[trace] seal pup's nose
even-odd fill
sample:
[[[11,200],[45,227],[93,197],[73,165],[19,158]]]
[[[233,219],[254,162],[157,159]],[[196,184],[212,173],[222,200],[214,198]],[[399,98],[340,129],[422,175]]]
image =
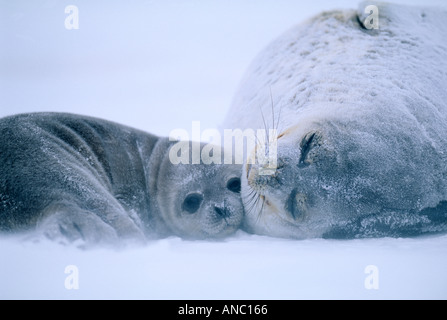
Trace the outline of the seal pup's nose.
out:
[[[214,209],[215,212],[220,216],[224,218],[228,217],[230,214],[229,210],[224,207],[225,208],[222,208],[215,206]]]

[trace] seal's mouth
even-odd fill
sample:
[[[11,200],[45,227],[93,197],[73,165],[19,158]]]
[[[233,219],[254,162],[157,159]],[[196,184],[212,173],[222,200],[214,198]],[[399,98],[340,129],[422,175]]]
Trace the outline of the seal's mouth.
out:
[[[323,163],[325,151],[324,137],[320,130],[306,130],[302,128],[292,127],[277,136],[276,152],[274,161],[256,161],[259,154],[256,149],[250,154],[243,169],[242,181],[243,185],[242,196],[246,213],[246,219],[251,226],[254,224],[268,228],[267,224],[278,224],[297,227],[312,218],[310,213],[313,209],[308,193],[313,190],[308,184],[316,182],[314,176],[316,172],[317,165]],[[267,147],[259,149],[268,151]]]
[[[268,175],[258,175],[258,165],[248,165],[244,168],[247,170],[243,184],[243,188],[242,197],[247,216],[255,216],[257,224],[261,221],[264,215],[275,215],[279,218],[293,224],[303,221],[307,215],[308,209],[308,200],[306,195],[300,192],[295,188],[288,192],[283,191],[286,187],[282,182],[281,173],[282,164],[280,164],[274,174]]]

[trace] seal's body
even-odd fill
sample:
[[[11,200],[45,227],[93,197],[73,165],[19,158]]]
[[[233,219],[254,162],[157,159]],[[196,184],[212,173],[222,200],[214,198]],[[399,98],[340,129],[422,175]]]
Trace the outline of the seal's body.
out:
[[[234,186],[240,175],[239,166],[171,164],[168,151],[175,142],[105,120],[69,114],[37,113],[9,117],[0,119],[0,230],[6,232],[33,230],[50,238],[68,242],[82,240],[88,244],[113,242],[129,239],[144,241],[149,238],[156,238],[176,235],[187,238],[208,238],[223,237],[235,231],[242,220],[243,210],[238,190]],[[234,181],[230,191],[227,185],[229,180]]]
[[[447,49],[445,42],[447,13],[440,9],[429,9],[392,5],[378,5],[379,29],[366,28],[364,24],[366,4],[362,4],[359,10],[326,12],[289,31],[266,48],[252,64],[235,98],[224,128],[257,129],[265,126],[278,128],[278,169],[268,177],[259,174],[260,165],[245,165],[242,179],[242,193],[246,208],[245,228],[254,233],[295,238],[325,237],[338,238],[396,236],[411,236],[447,230]]]

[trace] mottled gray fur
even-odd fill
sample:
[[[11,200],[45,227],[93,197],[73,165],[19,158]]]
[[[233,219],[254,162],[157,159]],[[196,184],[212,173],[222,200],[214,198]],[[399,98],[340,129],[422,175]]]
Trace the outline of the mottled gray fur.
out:
[[[377,6],[380,21],[378,30],[368,29],[363,25],[369,2],[360,4],[359,9],[324,12],[291,29],[274,41],[257,56],[243,80],[224,124],[225,128],[278,128],[278,167],[274,174],[267,176],[260,175],[260,166],[245,166],[242,178],[242,194],[245,204],[244,228],[253,233],[292,238],[310,238],[317,237],[342,238],[391,236],[395,237],[420,235],[447,231],[447,68],[446,25],[447,13],[444,9],[407,6],[372,2]]]
[[[44,113],[11,116],[0,120],[0,231],[7,233],[24,231],[39,236],[44,235],[49,238],[66,243],[77,241],[88,244],[119,242],[126,239],[143,242],[147,239],[176,235],[181,237],[196,239],[225,237],[237,229],[242,219],[243,209],[238,190],[227,188],[228,181],[232,179],[236,182],[240,175],[240,166],[172,164],[169,159],[169,149],[175,142],[125,126],[99,119],[69,114]],[[193,199],[194,210],[185,211],[185,197],[190,193],[200,195]]]

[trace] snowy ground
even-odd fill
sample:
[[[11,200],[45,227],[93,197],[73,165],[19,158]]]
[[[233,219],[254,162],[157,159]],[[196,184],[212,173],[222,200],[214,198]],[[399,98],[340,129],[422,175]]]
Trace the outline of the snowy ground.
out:
[[[274,38],[295,24],[321,11],[336,8],[357,8],[357,1],[314,1],[304,4],[291,0],[269,1],[204,1],[128,1],[126,6],[106,1],[72,1],[80,10],[80,29],[68,31],[64,27],[66,3],[52,0],[26,1],[0,1],[0,116],[33,111],[64,111],[96,116],[116,121],[165,136],[174,128],[190,129],[192,121],[201,120],[202,129],[217,127],[223,119],[239,82],[249,63],[260,50]],[[447,236],[413,239],[380,239],[345,241],[312,240],[292,241],[239,234],[224,242],[193,242],[172,238],[153,242],[143,248],[79,250],[49,243],[31,244],[8,238],[0,240],[0,298],[63,298],[231,299],[369,298],[447,298]],[[79,273],[79,290],[66,290],[64,269],[69,265],[77,266]],[[404,3],[446,5],[444,0],[394,1]],[[367,289],[364,282],[372,279],[379,289]],[[374,265],[378,273],[366,274],[365,267]]]
[[[292,299],[447,299],[447,293],[447,236],[419,239],[380,239],[345,241],[309,240],[303,241],[292,241],[255,236],[250,236],[243,234],[219,243],[184,241],[174,238],[154,242],[143,248],[128,248],[117,251],[102,249],[83,251],[72,248],[62,248],[53,244],[21,244],[11,240],[2,240],[0,250],[3,258],[0,267],[0,298],[89,299]],[[78,268],[79,290],[66,290],[65,281],[71,274],[65,274],[65,268],[71,264]],[[378,289],[368,289],[364,282],[373,283],[371,272],[365,273],[366,266],[376,266]]]

